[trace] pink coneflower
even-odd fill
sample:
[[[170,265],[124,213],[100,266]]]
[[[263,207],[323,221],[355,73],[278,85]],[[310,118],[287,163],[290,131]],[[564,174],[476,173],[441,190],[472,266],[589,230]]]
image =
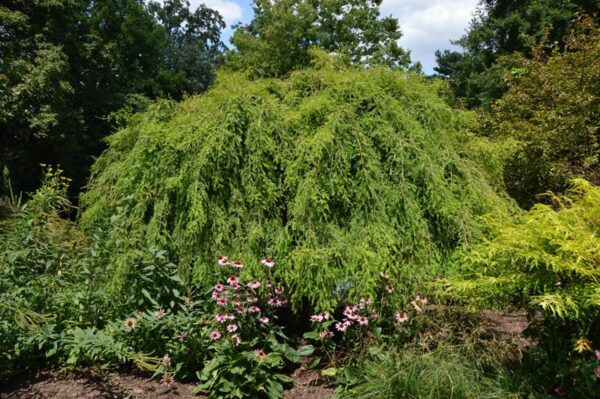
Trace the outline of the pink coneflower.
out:
[[[251,313],[256,313],[260,312],[260,308],[257,306],[251,306],[248,308],[248,312]]]
[[[156,311],[155,310],[154,314],[156,318],[160,319],[164,317],[166,313],[163,309],[160,309]]]
[[[236,332],[238,330],[238,326],[234,324],[228,324],[226,328],[228,332]]]
[[[234,284],[238,284],[239,282],[239,278],[236,276],[231,276],[227,279],[227,283],[230,285]]]
[[[421,312],[423,310],[422,307],[428,303],[428,302],[427,298],[420,298],[420,296],[416,296],[416,297],[412,302],[411,300],[411,305],[414,307],[417,312]]]
[[[228,258],[227,256],[220,256],[218,259],[218,264],[221,266],[225,266],[229,265]]]
[[[236,261],[232,263],[231,262],[231,266],[235,268],[241,269],[245,267],[244,266],[241,262],[237,261]]]
[[[172,385],[175,381],[173,375],[170,373],[165,373],[162,377],[160,383],[164,386],[168,387]]]
[[[368,325],[368,321],[369,322],[367,318],[363,316],[360,316],[358,319],[358,323],[361,325]]]
[[[595,371],[595,375],[599,380],[600,378],[600,366],[598,366],[599,367],[596,367]]]
[[[273,285],[274,284],[270,281],[267,281],[265,284],[265,285],[267,288],[271,288]]]
[[[338,331],[343,332],[345,332],[347,329],[349,325],[344,322],[337,322],[335,325],[335,327]]]
[[[228,302],[227,298],[223,297],[218,297],[216,300],[216,304],[219,306],[225,306],[229,303]]]
[[[389,275],[382,271],[379,273],[381,277],[387,280],[388,278],[389,280]]]
[[[596,350],[595,353],[596,358],[599,360],[600,360],[600,350]]]
[[[310,321],[314,323],[315,322],[319,323],[323,321],[323,316],[321,315],[313,315],[310,317]]]
[[[328,338],[332,338],[334,335],[334,333],[329,331],[324,331],[319,333],[319,337],[322,339]]]
[[[217,292],[222,292],[224,288],[225,287],[221,284],[216,284],[214,287],[214,291]]]
[[[165,366],[171,366],[172,362],[171,363],[171,359],[168,354],[164,354],[166,355],[162,358],[161,363]]]
[[[250,283],[249,282],[248,286],[253,289],[258,289],[261,285],[262,284],[258,281],[254,281]]]
[[[132,317],[128,317],[124,322],[124,324],[125,330],[129,332],[134,330],[136,328],[137,324],[137,319],[136,319]]]
[[[219,323],[224,323],[227,319],[226,315],[219,313],[218,312],[215,316],[215,320]]]
[[[408,320],[408,316],[406,313],[402,313],[399,311],[398,310],[395,314],[395,318],[398,323],[403,323],[407,321]]]
[[[558,387],[554,389],[554,393],[558,396],[563,396],[565,395],[565,391],[560,387]]]
[[[220,339],[221,337],[221,333],[219,331],[215,330],[216,331],[212,331],[209,336],[211,340],[215,341]]]
[[[374,320],[377,320],[379,317],[378,313],[375,311],[373,311],[371,315]]]
[[[269,268],[271,268],[273,267],[275,263],[274,262],[271,258],[265,258],[261,260],[261,263],[265,266]]]
[[[178,341],[181,343],[183,343],[186,338],[188,334],[185,332],[181,332],[183,333],[180,333],[178,337]]]
[[[385,290],[389,293],[393,293],[395,289],[394,287],[390,285],[386,285]]]
[[[286,299],[277,299],[274,306],[277,307],[281,307],[285,306],[288,302]]]
[[[256,349],[254,352],[255,354],[261,361],[266,359],[267,356],[266,355],[264,351],[260,349]]]
[[[263,324],[268,324],[270,320],[269,319],[268,317],[264,316],[259,318],[259,322]]]

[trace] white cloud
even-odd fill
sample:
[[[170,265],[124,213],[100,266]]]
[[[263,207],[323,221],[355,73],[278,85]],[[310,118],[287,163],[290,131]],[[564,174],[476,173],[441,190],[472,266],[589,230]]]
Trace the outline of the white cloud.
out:
[[[234,1],[230,0],[189,0],[190,4],[190,9],[195,10],[201,4],[205,4],[209,8],[213,9],[219,12],[228,26],[239,21],[242,17],[243,13],[242,8],[239,4]]]
[[[400,27],[404,34],[400,42],[404,48],[411,50],[411,57],[413,61],[421,61],[426,72],[432,72],[435,62],[434,51],[453,48],[449,41],[460,38],[468,27],[478,2],[478,0],[384,0],[381,7],[382,16],[392,15],[399,20]]]

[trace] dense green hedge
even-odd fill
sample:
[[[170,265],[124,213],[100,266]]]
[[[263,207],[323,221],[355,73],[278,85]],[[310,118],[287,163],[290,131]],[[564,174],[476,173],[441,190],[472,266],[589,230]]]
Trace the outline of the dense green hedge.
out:
[[[367,70],[337,69],[328,64],[321,68],[296,72],[287,80],[249,80],[239,74],[222,74],[208,93],[179,103],[159,102],[144,113],[132,116],[128,126],[109,138],[109,148],[97,161],[88,191],[83,195],[81,222],[83,227],[109,226],[117,213],[123,222],[112,229],[113,238],[121,237],[168,249],[179,262],[183,278],[210,283],[217,255],[244,260],[267,256],[275,258],[281,266],[275,269],[289,286],[295,307],[306,300],[318,308],[331,308],[347,290],[350,296],[368,293],[375,285],[380,271],[386,270],[407,287],[427,273],[460,243],[470,240],[479,230],[478,216],[490,212],[508,213],[512,207],[473,159],[498,157],[489,151],[493,146],[467,134],[473,115],[450,109],[438,96],[439,86],[418,76],[375,68]],[[243,269],[248,274],[262,274],[259,263]],[[115,253],[113,261],[125,265],[121,254]]]

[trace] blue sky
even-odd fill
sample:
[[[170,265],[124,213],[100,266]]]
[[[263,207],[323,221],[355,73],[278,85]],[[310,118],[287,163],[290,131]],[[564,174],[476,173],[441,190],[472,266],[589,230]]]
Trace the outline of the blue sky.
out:
[[[478,0],[383,0],[381,11],[382,16],[392,15],[398,19],[404,35],[399,43],[405,48],[411,50],[411,57],[413,61],[421,61],[426,73],[431,73],[435,64],[434,52],[438,49],[454,48],[450,43],[450,39],[457,39],[463,35],[475,10]],[[203,3],[209,7],[219,11],[227,23],[227,27],[222,36],[225,43],[229,45],[229,39],[232,25],[239,22],[249,22],[252,18],[252,4],[250,0],[189,0],[192,9]]]

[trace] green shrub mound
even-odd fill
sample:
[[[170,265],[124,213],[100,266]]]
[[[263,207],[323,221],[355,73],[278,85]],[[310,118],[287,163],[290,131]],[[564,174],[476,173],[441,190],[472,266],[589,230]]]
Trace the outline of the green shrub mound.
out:
[[[308,302],[318,308],[330,308],[343,296],[367,295],[376,285],[380,271],[386,271],[406,286],[422,277],[459,244],[468,240],[479,232],[478,216],[491,211],[507,212],[511,204],[489,183],[483,168],[470,159],[492,157],[486,150],[490,145],[476,141],[467,132],[473,116],[450,109],[438,96],[439,87],[417,76],[375,68],[367,70],[341,69],[327,66],[295,73],[287,80],[247,80],[242,74],[222,74],[210,92],[178,103],[158,102],[144,113],[132,116],[127,126],[108,139],[109,149],[98,159],[87,191],[82,197],[81,225],[86,228],[104,227],[112,238],[166,249],[178,261],[183,279],[207,284],[213,281],[216,256],[225,255],[242,261],[268,255],[279,263],[275,271],[287,283],[293,306]],[[133,267],[122,258],[127,253],[114,253],[111,262],[121,268]],[[266,269],[258,263],[247,266],[242,273],[258,275]]]

